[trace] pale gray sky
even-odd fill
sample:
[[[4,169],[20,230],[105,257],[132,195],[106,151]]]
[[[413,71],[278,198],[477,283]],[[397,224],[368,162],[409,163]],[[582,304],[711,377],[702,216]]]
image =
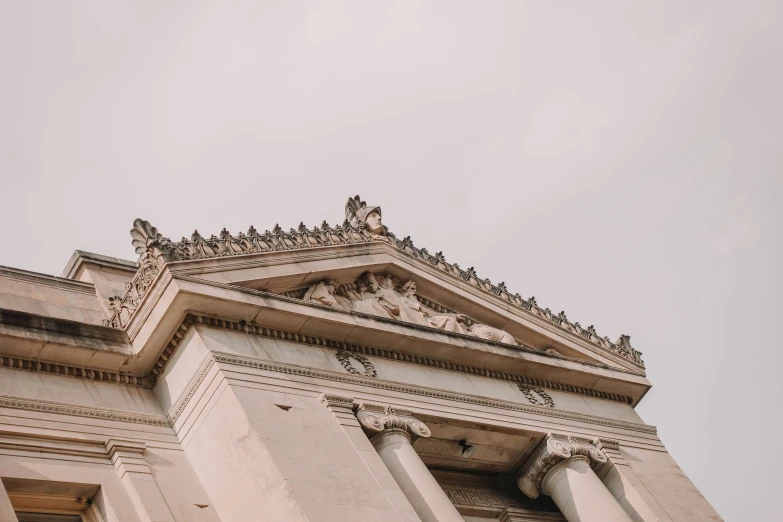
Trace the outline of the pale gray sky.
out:
[[[638,409],[658,430],[669,451],[727,521],[779,521],[781,453],[776,439],[781,430],[781,342],[783,139],[783,1],[433,2],[71,1],[0,0],[0,264],[58,275],[75,248],[133,259],[128,232],[134,217],[146,218],[174,240],[198,228],[201,234],[299,225],[342,222],[345,198],[356,193],[384,209],[384,222],[397,233],[507,286],[614,339],[625,332],[643,353],[654,388]]]

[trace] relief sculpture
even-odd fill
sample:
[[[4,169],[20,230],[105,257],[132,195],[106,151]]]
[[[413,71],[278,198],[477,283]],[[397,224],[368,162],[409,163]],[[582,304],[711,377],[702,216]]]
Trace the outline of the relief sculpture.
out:
[[[418,298],[416,282],[408,281],[401,285],[399,280],[389,275],[366,272],[354,283],[341,284],[331,278],[313,285],[304,293],[302,298],[305,302],[392,319],[452,332],[469,335],[493,341],[516,345],[514,338],[506,331],[471,321],[465,316],[457,313],[439,312],[423,304]]]

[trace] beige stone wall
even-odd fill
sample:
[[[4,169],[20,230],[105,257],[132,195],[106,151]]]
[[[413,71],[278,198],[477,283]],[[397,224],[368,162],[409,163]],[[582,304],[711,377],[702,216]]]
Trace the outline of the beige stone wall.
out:
[[[675,522],[696,521],[714,522],[723,520],[711,506],[687,476],[666,451],[655,451],[641,448],[621,447],[620,452],[635,476],[633,480],[639,491],[653,510],[664,520]]]
[[[219,398],[201,414],[203,418],[183,446],[223,522],[241,522],[249,520],[268,520],[342,522],[349,520],[386,521],[419,521],[417,516],[358,425],[346,427],[340,425],[331,413],[316,397],[299,395],[296,390],[286,393],[265,390],[246,382],[232,382],[219,389]]]
[[[243,334],[239,332],[196,326],[196,330],[202,338],[206,349],[216,352],[233,353],[265,360],[275,361],[345,373],[349,373],[340,363],[334,350],[283,340]],[[375,357],[368,357],[377,372],[377,379],[414,385],[501,400],[531,404],[515,383],[474,375]],[[634,409],[626,404],[554,390],[547,390],[554,400],[557,409],[636,423],[644,423]],[[361,370],[359,363],[353,360],[352,364]]]
[[[88,283],[73,281],[56,277],[3,267],[0,267],[0,308],[43,316],[99,325],[107,316],[96,295],[94,286]]]

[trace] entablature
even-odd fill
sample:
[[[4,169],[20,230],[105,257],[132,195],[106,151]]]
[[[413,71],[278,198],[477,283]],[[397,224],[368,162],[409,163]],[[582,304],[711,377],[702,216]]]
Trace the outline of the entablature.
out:
[[[272,330],[305,342],[341,349],[369,350],[373,353],[387,353],[395,357],[408,357],[441,362],[436,364],[452,365],[456,370],[472,368],[519,376],[627,397],[624,401],[635,404],[651,386],[645,377],[635,372],[601,363],[547,353],[524,346],[516,346],[356,312],[334,309],[293,298],[233,285],[173,274],[165,267],[159,282],[168,281],[155,291],[155,304],[137,314],[129,326],[136,334],[133,342],[136,358],[129,363],[129,369],[135,373],[144,373],[162,364],[176,347],[170,344],[171,339],[182,335],[181,328],[189,314],[213,318],[219,322],[235,324],[237,329],[247,328],[257,332]]]

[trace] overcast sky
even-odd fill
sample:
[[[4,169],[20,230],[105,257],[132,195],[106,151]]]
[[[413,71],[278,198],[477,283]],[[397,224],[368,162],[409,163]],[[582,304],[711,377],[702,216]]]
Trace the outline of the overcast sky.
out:
[[[345,200],[356,193],[381,208],[390,230],[500,283],[614,339],[626,332],[644,355],[653,389],[637,408],[647,422],[656,425],[669,451],[724,518],[733,522],[780,520],[781,346],[783,226],[783,2],[745,1],[551,2],[447,1],[439,2],[147,1],[0,1],[0,264],[59,275],[75,248],[133,259],[128,230],[136,216],[148,219],[172,240],[189,234],[260,229],[342,222]]]

